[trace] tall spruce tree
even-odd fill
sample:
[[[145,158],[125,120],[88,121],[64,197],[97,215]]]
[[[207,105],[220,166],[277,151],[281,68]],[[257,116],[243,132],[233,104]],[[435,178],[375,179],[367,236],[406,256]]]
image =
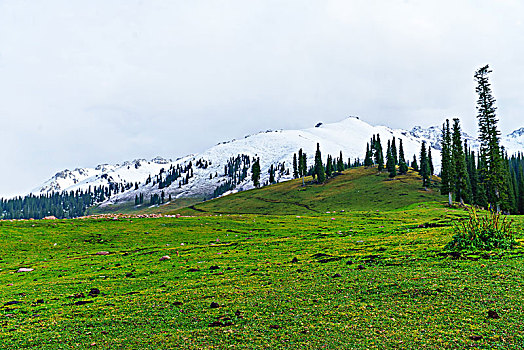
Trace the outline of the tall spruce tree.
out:
[[[452,161],[452,154],[451,137],[449,124],[449,120],[447,118],[446,121],[442,128],[441,161],[441,183],[440,190],[442,195],[448,195],[448,205],[451,206],[452,204],[452,194],[454,191],[454,169]]]
[[[270,184],[274,184],[275,182],[275,170],[273,164],[271,164],[269,171],[269,182]]]
[[[397,175],[396,170],[395,162],[391,151],[391,147],[388,141],[388,146],[386,156],[387,161],[386,163],[386,167],[389,173],[389,177],[392,178],[393,178]]]
[[[257,158],[253,163],[251,171],[252,171],[252,179],[254,186],[258,188],[260,185],[260,176],[261,170],[259,160],[261,159]]]
[[[332,175],[334,170],[333,165],[332,159],[331,155],[328,155],[327,158],[326,167],[325,171],[327,178],[330,178]]]
[[[427,155],[426,147],[426,143],[427,142],[423,141],[421,146],[420,157],[420,169],[419,174],[421,175],[422,179],[422,185],[427,191],[427,187],[431,186],[430,185],[430,174],[429,163]]]
[[[433,163],[431,150],[431,146],[428,146],[428,160],[430,175],[434,175],[434,167]]]
[[[407,174],[408,168],[407,164],[406,163],[403,147],[403,144],[402,139],[399,139],[399,174],[403,175]]]
[[[367,143],[366,148],[366,152],[364,162],[364,166],[368,167],[373,165],[372,155],[372,151],[369,143]]]
[[[478,181],[478,174],[476,166],[476,159],[475,152],[470,150],[468,150],[469,155],[467,159],[467,165],[470,182],[471,187],[472,199],[472,203],[478,205],[479,205]]]
[[[375,157],[378,170],[381,171],[384,169],[384,162],[383,149],[381,144],[380,135],[378,134],[376,135],[375,150]]]
[[[519,173],[518,180],[518,210],[520,214],[524,214],[524,171],[522,162],[521,161],[518,165],[518,175]]]
[[[305,177],[307,173],[308,169],[307,168],[307,157],[306,153],[302,152],[302,156],[300,158],[301,170],[302,170],[301,174],[302,180],[302,186],[305,186]]]
[[[299,177],[297,157],[296,153],[294,153],[293,158],[293,178],[296,179]]]
[[[341,172],[344,171],[344,163],[342,153],[342,151],[340,151],[340,155],[337,161],[337,172]]]
[[[393,137],[391,144],[391,151],[395,165],[398,165],[399,163],[397,150],[396,141],[395,137]]]
[[[515,191],[516,184],[513,183],[513,178],[510,173],[509,164],[509,159],[502,146],[501,152],[502,151],[504,155],[503,160],[503,165],[504,179],[506,186],[502,187],[505,192],[503,197],[507,199],[501,203],[501,208],[504,212],[509,213],[516,213],[517,209]]]
[[[482,184],[486,192],[488,202],[499,212],[503,204],[507,202],[506,191],[507,185],[504,173],[503,157],[501,152],[499,139],[500,133],[497,128],[498,120],[496,116],[495,98],[493,97],[488,75],[492,72],[489,68],[489,64],[478,69],[475,73],[474,78],[477,83],[476,92],[478,94],[477,105],[477,116],[479,128],[479,133],[480,147],[479,158],[481,166],[478,169],[481,174],[481,178]]]
[[[469,176],[467,172],[466,164],[461,136],[461,130],[459,118],[453,118],[452,147],[452,162],[454,169],[455,200],[462,204],[470,202],[471,195],[470,194],[470,189],[468,186],[468,182]]]
[[[317,149],[315,154],[314,171],[314,178],[316,175],[317,183],[324,183],[325,181],[325,170],[322,161],[320,147],[318,142],[317,144]]]

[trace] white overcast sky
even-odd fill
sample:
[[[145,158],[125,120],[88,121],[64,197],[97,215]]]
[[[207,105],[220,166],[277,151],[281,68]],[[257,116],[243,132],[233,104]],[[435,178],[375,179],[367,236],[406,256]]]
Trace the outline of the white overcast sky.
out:
[[[242,0],[236,1],[178,0],[0,0],[0,135],[2,154],[0,165],[0,197],[29,191],[60,170],[157,156],[173,158],[201,151],[221,141],[268,129],[309,127],[319,121],[334,122],[355,114],[370,123],[408,129],[416,125],[427,126],[441,124],[445,117],[460,116],[467,132],[476,134],[475,101],[473,74],[476,68],[489,62],[493,72],[491,79],[499,108],[500,128],[503,134],[524,126],[521,116],[524,105],[524,2],[516,0],[427,1],[374,0]]]

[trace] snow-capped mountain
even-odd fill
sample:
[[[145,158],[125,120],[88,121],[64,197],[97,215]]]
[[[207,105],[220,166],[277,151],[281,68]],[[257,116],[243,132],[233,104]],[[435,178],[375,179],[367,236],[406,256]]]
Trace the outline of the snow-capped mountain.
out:
[[[250,165],[255,158],[260,158],[261,174],[261,184],[268,182],[271,164],[276,169],[275,174],[278,182],[292,178],[293,155],[301,148],[307,154],[308,166],[312,164],[317,143],[319,143],[324,160],[330,155],[337,158],[341,151],[346,162],[349,157],[353,163],[356,158],[363,160],[366,145],[374,134],[380,134],[384,150],[388,139],[395,137],[399,146],[399,138],[403,143],[406,159],[410,160],[419,153],[421,144],[424,140],[431,146],[434,164],[437,171],[440,167],[440,140],[441,130],[437,127],[423,128],[415,127],[410,131],[399,129],[392,129],[385,126],[373,126],[354,116],[336,123],[326,124],[318,123],[315,127],[299,130],[291,130],[265,131],[236,140],[220,143],[202,153],[187,156],[174,161],[157,158],[149,161],[141,159],[114,165],[100,165],[95,168],[85,168],[62,171],[31,193],[38,195],[55,191],[86,190],[101,186],[112,186],[117,189],[102,205],[134,200],[136,196],[142,194],[148,199],[153,195],[161,195],[163,191],[165,198],[198,197],[209,198],[216,195],[252,188]],[[502,142],[510,154],[524,149],[524,127],[503,138]],[[478,141],[465,133],[463,136],[473,148],[477,148]]]

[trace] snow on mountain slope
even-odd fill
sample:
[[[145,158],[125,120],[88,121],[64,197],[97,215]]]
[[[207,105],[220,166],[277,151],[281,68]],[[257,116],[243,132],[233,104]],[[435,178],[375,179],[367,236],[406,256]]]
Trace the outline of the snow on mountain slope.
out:
[[[170,194],[173,198],[190,197],[210,198],[217,187],[227,185],[233,178],[225,174],[225,166],[235,157],[242,155],[249,159],[260,158],[262,185],[269,180],[268,171],[271,165],[283,170],[276,173],[277,181],[291,179],[293,155],[301,148],[307,155],[308,166],[312,166],[317,143],[319,143],[324,162],[329,154],[336,158],[342,150],[345,163],[349,157],[353,163],[356,158],[363,160],[366,146],[374,134],[379,134],[385,152],[387,141],[395,137],[399,147],[399,138],[403,141],[406,160],[411,161],[414,154],[418,156],[422,140],[432,147],[432,154],[436,171],[440,170],[440,137],[441,131],[439,127],[431,127],[427,129],[416,127],[410,131],[389,128],[385,126],[373,126],[353,116],[336,123],[322,124],[306,129],[269,131],[247,136],[241,139],[220,143],[199,154],[186,156],[175,161],[158,158],[148,161],[142,159],[115,165],[101,165],[95,168],[74,169],[74,171],[64,170],[32,192],[38,194],[67,190],[86,189],[117,183],[120,187],[125,187],[125,191],[114,195],[101,205],[106,205],[133,200],[142,193],[147,203],[151,195],[164,193],[166,200]],[[502,142],[510,154],[524,149],[524,127],[503,138]],[[228,189],[225,193],[253,188],[250,166],[243,180],[238,180],[234,189]],[[160,186],[159,182],[164,181],[169,169],[181,168],[178,178],[166,186]],[[478,141],[469,135],[462,135],[474,149],[478,147]],[[146,180],[150,175],[153,180],[146,184]],[[234,177],[241,177],[239,169]],[[134,183],[140,184],[136,190]]]
[[[510,156],[516,153],[520,153],[524,152],[524,127],[519,129],[518,129],[507,135],[501,138],[501,143],[506,149],[506,150]]]
[[[111,183],[126,184],[131,184],[143,182],[152,174],[157,174],[162,168],[173,161],[158,157],[151,160],[141,159],[137,159],[131,162],[126,162],[114,165],[104,164],[99,165],[94,168],[78,168],[72,171],[67,169],[58,173],[39,187],[30,192],[36,195],[54,192],[83,190],[86,191],[90,187],[93,189],[99,186],[107,186]]]

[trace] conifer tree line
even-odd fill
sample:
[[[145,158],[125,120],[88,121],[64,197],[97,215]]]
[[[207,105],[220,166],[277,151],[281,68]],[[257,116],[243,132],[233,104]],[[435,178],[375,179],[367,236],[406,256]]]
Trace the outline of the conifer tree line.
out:
[[[386,169],[389,173],[389,177],[393,178],[398,175],[405,175],[408,171],[408,164],[405,158],[405,156],[402,139],[398,139],[398,147],[396,136],[389,140],[387,142],[385,168],[384,167],[384,158],[382,145],[379,134],[372,136],[370,142],[366,144],[366,151],[364,161],[364,166],[372,166],[376,165],[379,171]],[[412,164],[414,170],[419,171],[418,164],[415,155]]]
[[[317,149],[315,153],[314,164],[308,168],[307,161],[307,154],[301,149],[299,149],[298,154],[294,152],[293,159],[293,179],[302,178],[303,185],[305,185],[304,176],[312,176],[314,181],[317,183],[324,183],[328,178],[332,178],[348,168],[362,165],[361,164],[359,158],[355,159],[354,163],[352,164],[350,159],[348,158],[346,163],[343,157],[342,151],[339,152],[339,156],[334,158],[332,155],[327,155],[326,163],[324,164],[322,160],[322,156],[319,143],[317,143]]]
[[[60,219],[65,218],[73,218],[85,215],[88,208],[96,203],[96,198],[94,193],[81,191],[75,191],[60,193],[56,192],[49,194],[36,196],[32,194],[24,197],[19,197],[11,199],[0,199],[0,219],[41,219],[45,217],[52,216]]]
[[[498,119],[496,115],[495,99],[493,96],[488,76],[492,72],[487,65],[475,71],[474,79],[477,83],[476,92],[478,96],[476,104],[480,146],[478,154],[471,150],[467,143],[461,141],[461,133],[460,122],[458,118],[453,119],[453,125],[450,129],[449,119],[444,124],[442,130],[442,147],[441,194],[448,196],[449,206],[455,201],[462,204],[472,204],[498,211],[524,214],[524,184],[523,161],[521,153],[509,157],[500,144],[500,133],[497,127]]]

